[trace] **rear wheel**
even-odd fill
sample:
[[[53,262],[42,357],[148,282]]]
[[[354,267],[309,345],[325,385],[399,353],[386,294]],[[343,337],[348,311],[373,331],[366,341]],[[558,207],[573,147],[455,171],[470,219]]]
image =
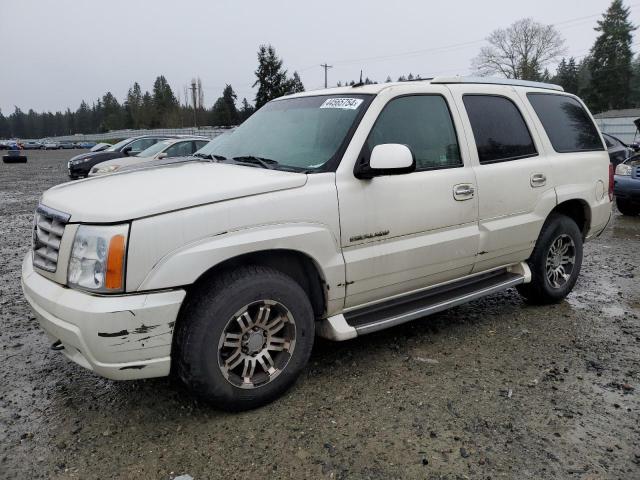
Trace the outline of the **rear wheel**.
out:
[[[311,305],[303,289],[290,277],[274,269],[256,266],[243,268],[220,275],[211,285],[198,287],[186,304],[176,331],[175,355],[177,372],[182,379],[195,393],[219,408],[237,411],[259,407],[282,395],[295,381],[308,361],[314,341],[314,317]]]
[[[566,297],[572,290],[577,280],[581,268],[583,253],[583,244],[582,235],[576,223],[570,218],[564,215],[555,213],[550,215],[543,227],[533,252],[528,261],[532,274],[532,282],[517,287],[519,292],[530,302],[536,304],[546,304],[558,302]]]
[[[621,214],[628,216],[635,216],[640,214],[640,206],[634,205],[626,200],[621,199],[617,198],[616,201],[616,205]]]

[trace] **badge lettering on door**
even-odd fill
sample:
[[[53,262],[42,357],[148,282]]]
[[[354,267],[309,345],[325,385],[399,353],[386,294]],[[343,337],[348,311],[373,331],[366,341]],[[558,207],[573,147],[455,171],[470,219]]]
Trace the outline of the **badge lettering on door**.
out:
[[[385,231],[381,231],[373,233],[369,233],[361,235],[350,237],[350,242],[354,242],[379,237],[385,236],[389,234],[391,232],[388,230],[383,230]]]
[[[328,108],[337,109],[347,109],[354,110],[358,108],[363,101],[362,99],[354,98],[331,98],[326,100],[320,107],[322,109]]]

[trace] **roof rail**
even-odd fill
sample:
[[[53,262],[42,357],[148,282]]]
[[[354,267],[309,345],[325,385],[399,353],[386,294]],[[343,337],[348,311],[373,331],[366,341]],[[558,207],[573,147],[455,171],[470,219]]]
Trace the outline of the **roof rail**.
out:
[[[452,77],[436,77],[430,82],[433,84],[451,84],[455,83],[460,84],[492,84],[501,85],[522,86],[547,89],[559,91],[564,91],[564,87],[557,85],[548,83],[522,80],[518,80],[505,78],[487,77],[459,76],[454,76]]]

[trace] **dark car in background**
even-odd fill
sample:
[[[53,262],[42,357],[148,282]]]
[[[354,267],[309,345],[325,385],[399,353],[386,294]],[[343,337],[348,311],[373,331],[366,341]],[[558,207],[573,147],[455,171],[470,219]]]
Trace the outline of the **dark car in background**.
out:
[[[616,166],[614,178],[614,193],[616,200],[616,205],[618,209],[623,215],[636,216],[640,213],[640,153],[637,153]]]
[[[603,135],[607,148],[611,163],[613,164],[614,168],[628,158],[634,154],[636,150],[616,137],[607,133],[603,133]]]
[[[166,135],[146,135],[144,136],[132,137],[121,141],[102,151],[94,152],[85,152],[70,159],[67,165],[69,177],[73,179],[82,178],[88,176],[91,168],[99,163],[117,158],[136,155],[159,141],[177,137]]]

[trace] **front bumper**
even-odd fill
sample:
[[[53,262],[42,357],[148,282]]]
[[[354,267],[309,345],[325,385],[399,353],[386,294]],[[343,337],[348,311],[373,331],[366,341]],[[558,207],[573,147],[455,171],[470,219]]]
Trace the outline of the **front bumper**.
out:
[[[614,178],[614,194],[617,198],[622,199],[635,204],[640,204],[640,179],[634,178],[630,176],[626,176],[616,175]]]
[[[102,376],[116,380],[135,379],[165,376],[169,374],[173,331],[178,312],[186,293],[183,289],[154,293],[113,296],[96,296],[67,288],[45,278],[33,270],[31,252],[23,260],[21,281],[24,294],[40,324],[53,342],[61,341],[62,351],[69,359]]]

